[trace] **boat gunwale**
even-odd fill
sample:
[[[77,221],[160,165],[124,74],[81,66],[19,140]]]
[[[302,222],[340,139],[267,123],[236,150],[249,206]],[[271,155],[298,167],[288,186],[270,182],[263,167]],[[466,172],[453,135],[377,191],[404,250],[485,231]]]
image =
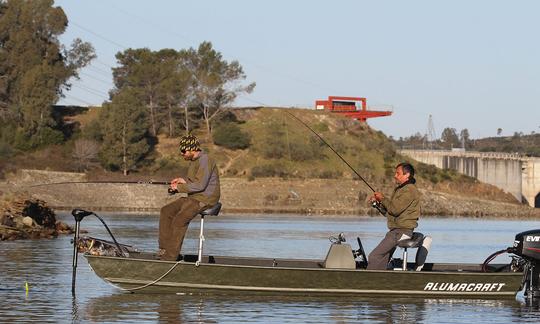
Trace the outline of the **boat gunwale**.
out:
[[[460,276],[464,275],[483,276],[523,276],[523,272],[476,272],[464,270],[442,271],[435,270],[419,271],[385,270],[352,269],[332,268],[322,268],[294,267],[272,266],[241,265],[235,264],[227,264],[202,262],[197,265],[195,262],[176,261],[170,261],[151,259],[117,257],[111,256],[100,256],[84,254],[84,257],[88,259],[108,259],[120,261],[141,262],[147,262],[173,265],[177,263],[182,266],[205,267],[247,268],[262,269],[270,269],[282,271],[287,270],[325,271],[355,273],[355,272],[370,273],[403,273],[420,275],[424,275],[428,274]],[[246,259],[251,259],[269,261],[273,261],[274,259],[270,258],[261,258],[218,256],[221,258]],[[435,265],[450,265],[479,266],[479,264],[471,263],[429,263]],[[323,262],[323,260],[309,259],[276,259],[275,260],[288,261]]]

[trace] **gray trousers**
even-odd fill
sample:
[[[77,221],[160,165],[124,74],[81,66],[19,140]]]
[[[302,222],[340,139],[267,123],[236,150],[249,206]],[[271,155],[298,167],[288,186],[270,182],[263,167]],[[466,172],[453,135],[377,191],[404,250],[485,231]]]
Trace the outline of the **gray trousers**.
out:
[[[368,265],[367,270],[386,270],[389,260],[398,244],[398,241],[402,238],[403,234],[408,236],[408,239],[412,237],[413,230],[403,229],[393,229],[386,233],[386,234],[382,241],[379,244],[369,255],[368,260]]]

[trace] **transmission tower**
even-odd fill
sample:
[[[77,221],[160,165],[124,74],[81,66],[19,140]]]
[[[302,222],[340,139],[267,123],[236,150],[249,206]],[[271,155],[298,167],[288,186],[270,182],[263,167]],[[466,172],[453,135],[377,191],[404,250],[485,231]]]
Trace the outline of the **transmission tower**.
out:
[[[426,137],[425,135],[425,140],[427,143],[426,148],[429,148],[431,151],[433,148],[433,143],[437,140],[436,135],[434,127],[433,119],[431,114],[430,113],[427,128]]]

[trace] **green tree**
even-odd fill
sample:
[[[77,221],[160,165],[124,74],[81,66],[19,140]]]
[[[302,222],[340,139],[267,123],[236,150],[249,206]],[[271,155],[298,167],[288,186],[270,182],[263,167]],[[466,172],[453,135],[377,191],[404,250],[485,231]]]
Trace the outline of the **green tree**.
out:
[[[193,83],[193,79],[190,72],[184,66],[181,56],[175,50],[162,50],[156,54],[162,57],[161,62],[166,66],[163,68],[164,74],[163,80],[159,84],[160,101],[162,106],[166,107],[167,116],[168,132],[169,137],[175,136],[175,126],[183,114],[182,123],[187,135],[190,130],[190,122],[191,116],[190,103],[193,97],[192,87]]]
[[[446,127],[443,131],[441,135],[441,141],[443,142],[443,146],[448,149],[459,146],[459,139],[455,128],[450,128]]]
[[[191,48],[180,53],[184,57],[186,66],[190,71],[194,79],[194,88],[195,104],[201,110],[206,127],[209,139],[212,140],[211,123],[217,116],[223,112],[226,106],[234,101],[239,94],[244,93],[251,93],[255,87],[255,83],[244,85],[239,83],[247,77],[238,61],[228,62],[222,58],[222,54],[215,50],[210,42],[204,42],[199,45],[197,50]]]
[[[160,115],[159,98],[160,94],[159,91],[161,83],[166,77],[166,69],[169,65],[163,64],[161,56],[147,48],[141,49],[128,49],[123,52],[116,53],[116,57],[119,67],[113,68],[113,80],[116,88],[113,92],[113,94],[121,91],[126,88],[133,88],[138,89],[137,93],[148,109],[148,115],[151,135],[156,136],[160,125]],[[166,52],[170,55],[172,53]]]
[[[144,104],[139,101],[134,89],[126,89],[114,96],[112,102],[104,105],[102,113],[100,115],[102,127],[103,141],[100,153],[100,157],[103,164],[108,168],[114,170],[122,170],[125,176],[128,172],[137,168],[137,164],[141,162],[150,151],[150,147],[147,134],[148,130],[148,121]]]
[[[30,147],[45,143],[48,139],[58,137],[52,130],[57,124],[51,116],[52,106],[62,95],[62,91],[70,87],[69,80],[74,77],[78,79],[78,70],[88,64],[95,56],[92,46],[77,39],[73,43],[70,49],[64,48],[60,43],[58,37],[64,33],[68,21],[61,7],[53,7],[53,0],[28,1],[24,0],[0,1],[0,120],[6,123],[12,123],[18,127],[19,138],[25,138],[32,143]]]

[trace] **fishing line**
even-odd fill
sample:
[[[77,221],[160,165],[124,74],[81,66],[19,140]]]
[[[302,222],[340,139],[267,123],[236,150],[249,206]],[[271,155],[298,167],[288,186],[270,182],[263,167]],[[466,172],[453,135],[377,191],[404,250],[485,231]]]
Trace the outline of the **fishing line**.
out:
[[[299,122],[312,132],[315,135],[328,147],[350,168],[374,193],[375,189],[357,172],[340,154],[316,132],[308,125],[303,121],[299,118],[293,114],[287,111],[284,112],[288,114]]]

